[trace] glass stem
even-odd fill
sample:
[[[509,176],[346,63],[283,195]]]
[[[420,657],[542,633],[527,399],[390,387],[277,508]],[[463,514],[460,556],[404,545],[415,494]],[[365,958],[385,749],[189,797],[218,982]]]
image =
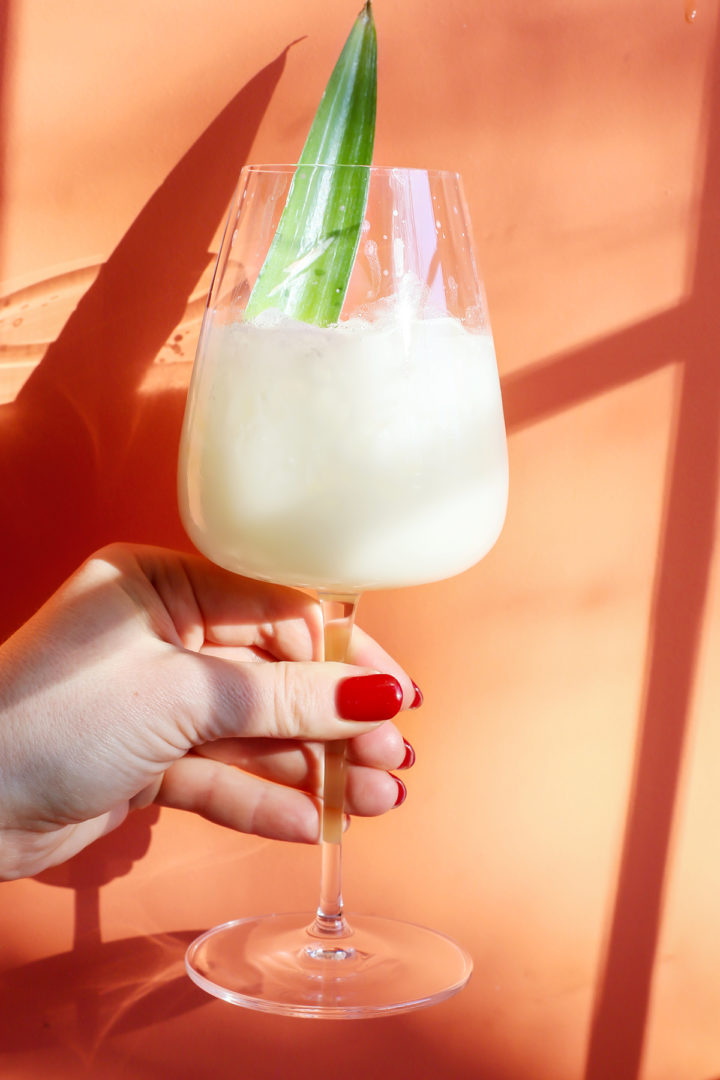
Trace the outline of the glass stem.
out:
[[[313,928],[315,935],[342,937],[350,931],[343,914],[342,886],[342,840],[344,828],[344,811],[346,752],[345,740],[325,743],[324,756],[320,899]],[[319,593],[323,619],[324,661],[344,662],[347,657],[359,596]]]

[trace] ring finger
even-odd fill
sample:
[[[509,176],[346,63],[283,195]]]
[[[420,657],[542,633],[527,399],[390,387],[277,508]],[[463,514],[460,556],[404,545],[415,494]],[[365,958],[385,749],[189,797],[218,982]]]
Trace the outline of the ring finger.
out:
[[[364,816],[371,816],[382,813],[394,805],[397,798],[404,793],[404,785],[389,774],[391,769],[408,767],[415,756],[393,723],[388,723],[375,730],[348,742],[346,777],[346,808],[348,813]],[[323,744],[318,742],[262,739],[223,739],[197,748],[195,754],[235,767],[260,778],[300,790],[319,797],[322,791]]]

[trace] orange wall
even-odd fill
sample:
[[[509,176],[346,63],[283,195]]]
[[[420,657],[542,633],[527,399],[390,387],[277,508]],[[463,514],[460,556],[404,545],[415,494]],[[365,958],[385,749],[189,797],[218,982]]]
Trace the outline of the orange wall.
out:
[[[426,1080],[712,1080],[720,1075],[720,875],[718,510],[720,202],[720,51],[717,0],[700,0],[692,27],[683,18],[682,0],[504,0],[375,0],[381,55],[376,163],[454,167],[464,174],[496,334],[510,440],[511,503],[504,537],[483,564],[452,582],[364,598],[360,621],[405,663],[425,692],[426,704],[406,725],[418,754],[404,809],[380,821],[356,822],[347,841],[348,907],[397,914],[447,930],[471,948],[477,969],[468,989],[443,1006],[407,1017],[340,1025],[259,1017],[206,998],[181,975],[182,948],[193,932],[240,914],[315,903],[316,852],[234,836],[181,814],[147,812],[71,864],[35,880],[0,885],[0,1075],[15,1078],[283,1077],[421,1077]],[[90,550],[112,538],[185,545],[175,506],[174,473],[179,422],[217,233],[242,162],[294,159],[359,0],[203,1],[10,0],[1,6],[0,282],[0,637],[11,631]]]

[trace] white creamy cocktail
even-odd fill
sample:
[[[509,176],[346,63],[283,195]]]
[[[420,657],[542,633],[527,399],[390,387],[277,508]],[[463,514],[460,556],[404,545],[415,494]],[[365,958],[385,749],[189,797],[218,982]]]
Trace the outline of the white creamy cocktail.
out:
[[[336,327],[322,328],[285,319],[270,311],[251,324],[208,319],[203,332],[202,367],[185,424],[179,473],[182,516],[193,542],[212,559],[232,571],[287,584],[355,592],[423,583],[460,573],[481,559],[497,539],[504,518],[507,495],[507,458],[498,377],[491,335],[469,331],[453,318],[354,320]]]

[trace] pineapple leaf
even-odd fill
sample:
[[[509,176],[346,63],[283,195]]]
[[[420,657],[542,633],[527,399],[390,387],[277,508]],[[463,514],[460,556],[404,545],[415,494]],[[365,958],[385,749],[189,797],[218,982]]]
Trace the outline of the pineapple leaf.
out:
[[[276,233],[249,300],[244,317],[250,320],[266,308],[277,308],[292,318],[322,326],[337,322],[350,279],[364,219],[374,143],[377,90],[377,40],[370,0],[365,1],[330,77],[302,151]]]

